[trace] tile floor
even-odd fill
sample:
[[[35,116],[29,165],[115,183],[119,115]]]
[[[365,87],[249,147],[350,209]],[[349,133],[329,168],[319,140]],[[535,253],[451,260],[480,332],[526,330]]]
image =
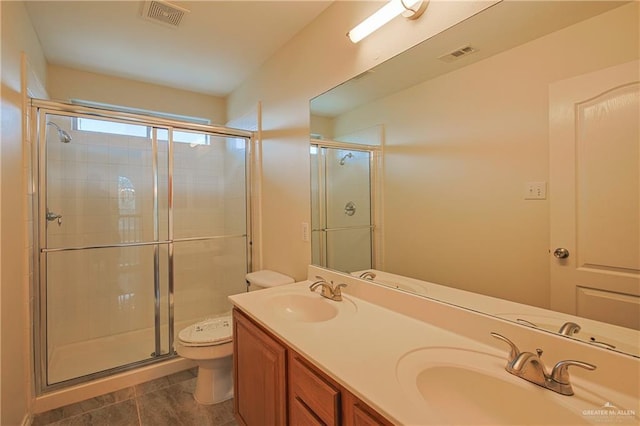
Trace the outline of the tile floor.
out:
[[[237,426],[233,413],[233,399],[214,405],[200,405],[194,400],[192,395],[195,385],[196,368],[165,377],[43,413],[34,416],[33,426],[53,425],[58,426],[205,426]]]

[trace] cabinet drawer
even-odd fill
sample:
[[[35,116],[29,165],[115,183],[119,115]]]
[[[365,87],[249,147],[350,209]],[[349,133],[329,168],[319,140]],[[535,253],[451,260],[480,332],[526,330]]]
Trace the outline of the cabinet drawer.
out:
[[[304,362],[300,356],[291,351],[290,356],[289,372],[290,388],[291,395],[289,400],[293,406],[298,398],[307,407],[326,425],[339,425],[340,401],[340,391],[334,386],[323,378]]]
[[[289,418],[290,422],[289,426],[326,426],[302,401],[299,397],[294,397],[291,402],[290,409],[290,414]]]

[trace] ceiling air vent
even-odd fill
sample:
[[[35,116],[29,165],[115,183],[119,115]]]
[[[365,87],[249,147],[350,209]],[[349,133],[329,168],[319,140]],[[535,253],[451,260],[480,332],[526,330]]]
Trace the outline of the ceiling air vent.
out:
[[[189,10],[161,0],[152,0],[150,1],[144,1],[141,16],[145,19],[168,26],[175,28],[177,28],[185,14],[189,12]]]
[[[463,47],[462,47],[443,55],[437,58],[446,62],[451,62],[459,59],[462,57],[477,51],[476,49],[468,45]]]

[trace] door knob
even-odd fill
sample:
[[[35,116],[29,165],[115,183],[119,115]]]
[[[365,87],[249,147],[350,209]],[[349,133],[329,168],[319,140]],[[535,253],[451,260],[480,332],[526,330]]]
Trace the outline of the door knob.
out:
[[[554,256],[559,259],[564,259],[568,257],[569,257],[569,251],[565,248],[557,248],[553,253]]]

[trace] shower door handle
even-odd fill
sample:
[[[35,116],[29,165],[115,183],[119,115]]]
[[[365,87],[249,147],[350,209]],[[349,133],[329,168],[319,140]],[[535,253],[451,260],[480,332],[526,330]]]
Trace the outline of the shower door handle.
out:
[[[46,217],[47,221],[52,221],[56,220],[59,227],[60,226],[62,225],[62,215],[58,214],[55,213],[48,210],[47,209]]]

